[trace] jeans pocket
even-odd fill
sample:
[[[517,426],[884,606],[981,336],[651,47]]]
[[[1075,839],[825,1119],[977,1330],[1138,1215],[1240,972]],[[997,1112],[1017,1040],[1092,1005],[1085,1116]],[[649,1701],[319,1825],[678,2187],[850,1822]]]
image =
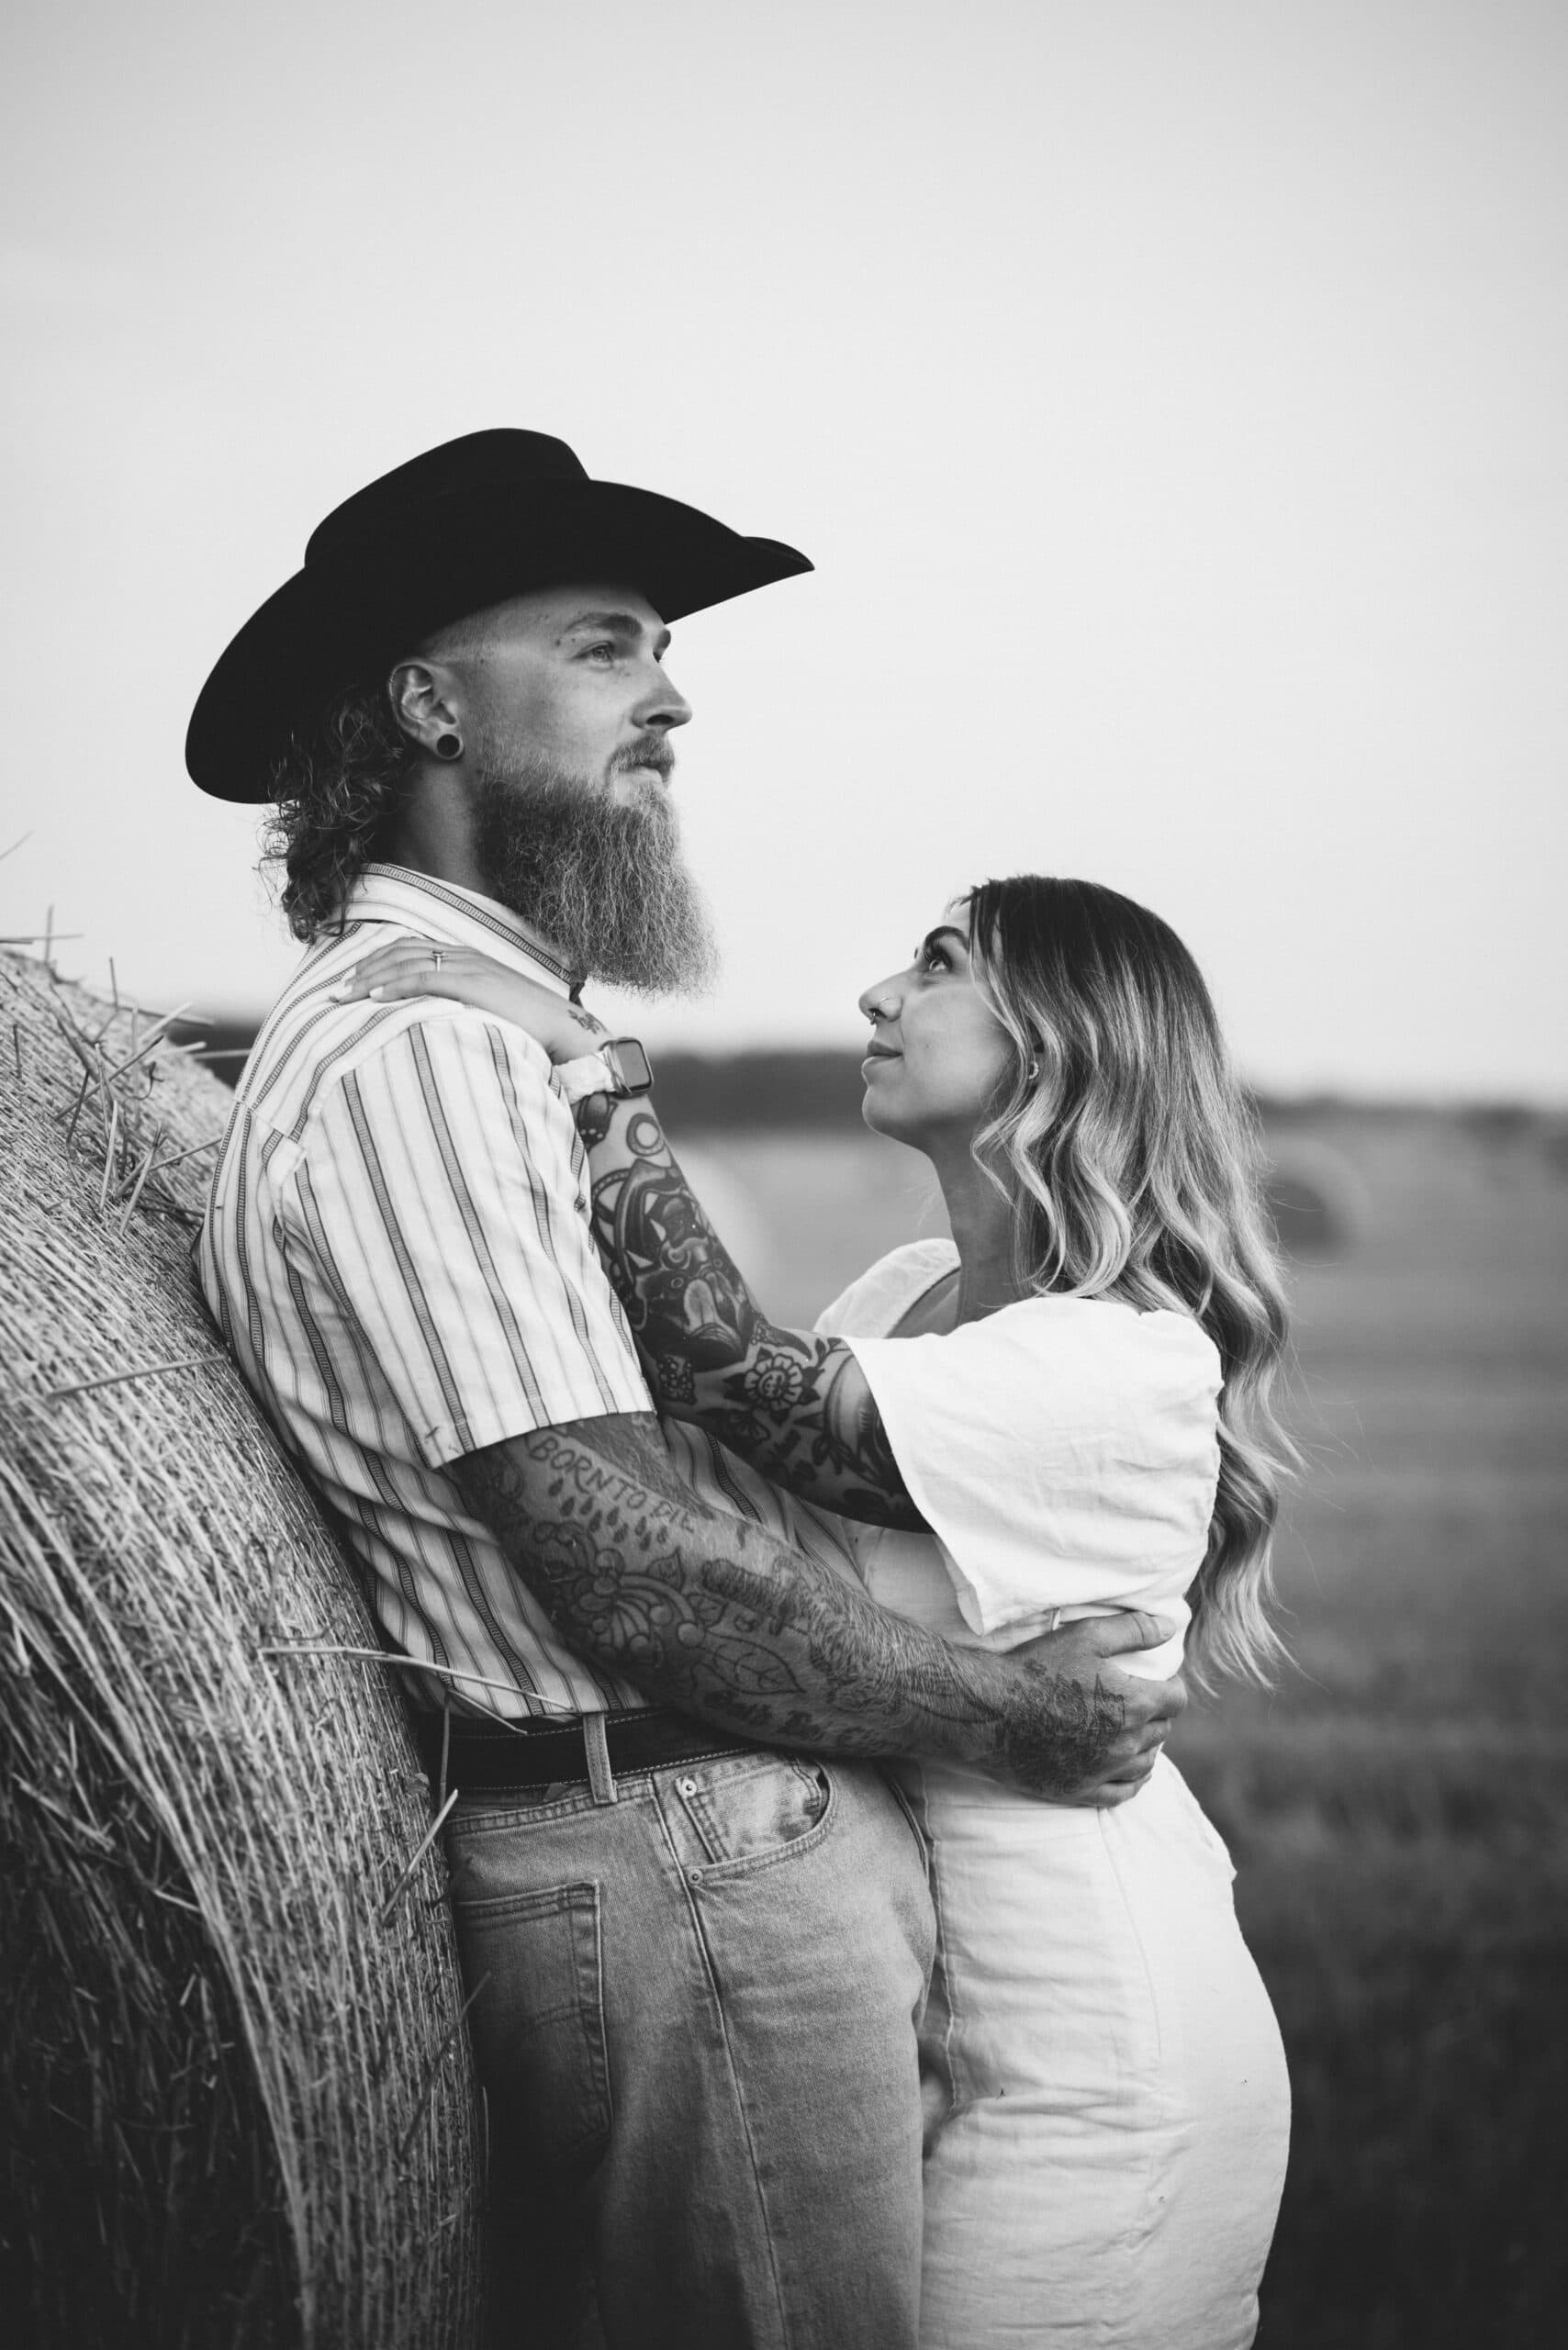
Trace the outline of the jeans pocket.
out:
[[[834,1813],[834,1785],[827,1769],[814,1760],[779,1757],[761,1764],[718,1764],[678,1775],[674,1791],[695,1836],[702,1858],[686,1872],[691,1881],[704,1882],[773,1863],[807,1849],[826,1833]]]
[[[609,2136],[612,2108],[605,2030],[599,1887],[588,1882],[465,1901],[459,1892],[454,1904],[465,1979],[475,1989],[471,2015],[477,2068],[497,2122],[517,2158],[547,2173],[591,2168]]]
[[[931,1839],[914,1805],[900,1781],[897,1764],[882,1766],[879,1774],[898,1807],[914,1840],[923,1867],[930,1874],[934,1857]]]

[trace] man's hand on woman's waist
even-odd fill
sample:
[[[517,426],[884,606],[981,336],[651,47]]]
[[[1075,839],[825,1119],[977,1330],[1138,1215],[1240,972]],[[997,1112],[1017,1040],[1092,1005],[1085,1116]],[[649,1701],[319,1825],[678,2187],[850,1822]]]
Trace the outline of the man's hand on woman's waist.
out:
[[[652,1415],[617,1415],[535,1431],[465,1456],[451,1468],[467,1507],[493,1534],[565,1639],[585,1656],[629,1677],[649,1696],[765,1742],[846,1757],[928,1756],[969,1762],[1023,1790],[1059,1803],[1115,1805],[1137,1791],[1186,1695],[1181,1680],[1152,1684],[1118,1670],[1114,1657],[1167,1637],[1156,1619],[1133,1614],[1077,1621],[1007,1656],[957,1646],[878,1606],[858,1587],[742,1520],[709,1507],[678,1479]]]

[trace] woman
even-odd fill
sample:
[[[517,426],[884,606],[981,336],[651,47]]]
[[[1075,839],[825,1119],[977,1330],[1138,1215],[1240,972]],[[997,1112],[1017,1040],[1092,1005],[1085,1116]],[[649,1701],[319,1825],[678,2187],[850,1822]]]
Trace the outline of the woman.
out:
[[[954,1237],[894,1249],[804,1331],[778,1328],[759,1312],[686,1185],[646,1098],[612,1099],[588,1014],[480,958],[397,946],[360,966],[353,992],[451,994],[525,1027],[555,1063],[589,1153],[596,1232],[664,1414],[702,1424],[780,1484],[846,1516],[861,1573],[876,1598],[961,1640],[1008,1648],[1066,1617],[1136,1605],[1172,1625],[1142,1670],[1224,1670],[1263,1677],[1277,1647],[1263,1611],[1280,1451],[1267,1392],[1285,1336],[1281,1288],[1258,1205],[1255,1141],[1201,976],[1175,934],[1140,906],[1092,884],[1025,877],[984,884],[925,938],[911,968],[867,991],[866,1123],[932,1158]],[[1134,1801],[1101,1810],[1040,1804],[958,1764],[897,1766],[930,1838],[942,1946],[922,2044],[931,2114],[922,2333],[931,2350],[1051,2344],[1112,2350],[1238,2350],[1249,2341],[1285,2164],[1289,2095],[1273,2014],[1235,1923],[1227,1855],[1171,1764],[1162,1759]]]

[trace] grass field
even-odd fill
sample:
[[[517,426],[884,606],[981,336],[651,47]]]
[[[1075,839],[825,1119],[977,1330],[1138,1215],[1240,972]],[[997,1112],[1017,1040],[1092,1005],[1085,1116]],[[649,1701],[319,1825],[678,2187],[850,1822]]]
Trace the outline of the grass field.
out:
[[[1338,1174],[1352,1231],[1340,1249],[1297,1264],[1298,1355],[1291,1418],[1308,1461],[1279,1550],[1295,1669],[1271,1699],[1233,1695],[1188,1715],[1178,1756],[1237,1857],[1238,1908],[1282,2022],[1297,2098],[1292,2171],[1264,2297],[1261,2350],[1535,2350],[1561,2336],[1568,2269],[1562,2180],[1568,2175],[1568,2041],[1560,2023],[1568,1950],[1568,1169],[1540,1121],[1323,1111],[1276,1121],[1277,1148]],[[879,1142],[784,1133],[677,1141],[719,1223],[775,1313],[805,1318],[892,1239],[942,1227],[913,1159]]]
[[[1262,2350],[1535,2349],[1559,2337],[1568,2266],[1562,2182],[1568,2170],[1568,2052],[1560,2016],[1568,1934],[1568,1737],[1562,1694],[1568,1667],[1568,1184],[1538,1128],[1504,1123],[1338,1120],[1326,1133],[1364,1181],[1367,1213],[1358,1242],[1337,1259],[1298,1268],[1299,1360],[1292,1418],[1309,1461],[1281,1545],[1280,1574],[1298,1668],[1271,1702],[1232,1701],[1192,1718],[1180,1737],[1182,1764],[1234,1848],[1240,1914],[1282,2017],[1295,2085],[1296,2129],[1286,2200],[1266,2288]]]

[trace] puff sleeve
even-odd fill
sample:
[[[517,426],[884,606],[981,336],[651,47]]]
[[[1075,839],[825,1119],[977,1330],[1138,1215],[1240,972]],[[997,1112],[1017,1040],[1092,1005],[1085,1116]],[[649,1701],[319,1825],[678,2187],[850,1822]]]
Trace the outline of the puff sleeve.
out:
[[[973,1633],[1000,1646],[1044,1628],[1058,1615],[1146,1607],[1185,1628],[1185,1595],[1205,1555],[1218,1470],[1217,1409],[1222,1367],[1214,1345],[1196,1322],[1175,1312],[1142,1313],[1110,1301],[1044,1297],[1025,1301],[946,1335],[896,1339],[850,1337],[910,1493],[940,1543],[962,1617]],[[1174,1670],[1180,1638],[1142,1660],[1145,1672]]]

